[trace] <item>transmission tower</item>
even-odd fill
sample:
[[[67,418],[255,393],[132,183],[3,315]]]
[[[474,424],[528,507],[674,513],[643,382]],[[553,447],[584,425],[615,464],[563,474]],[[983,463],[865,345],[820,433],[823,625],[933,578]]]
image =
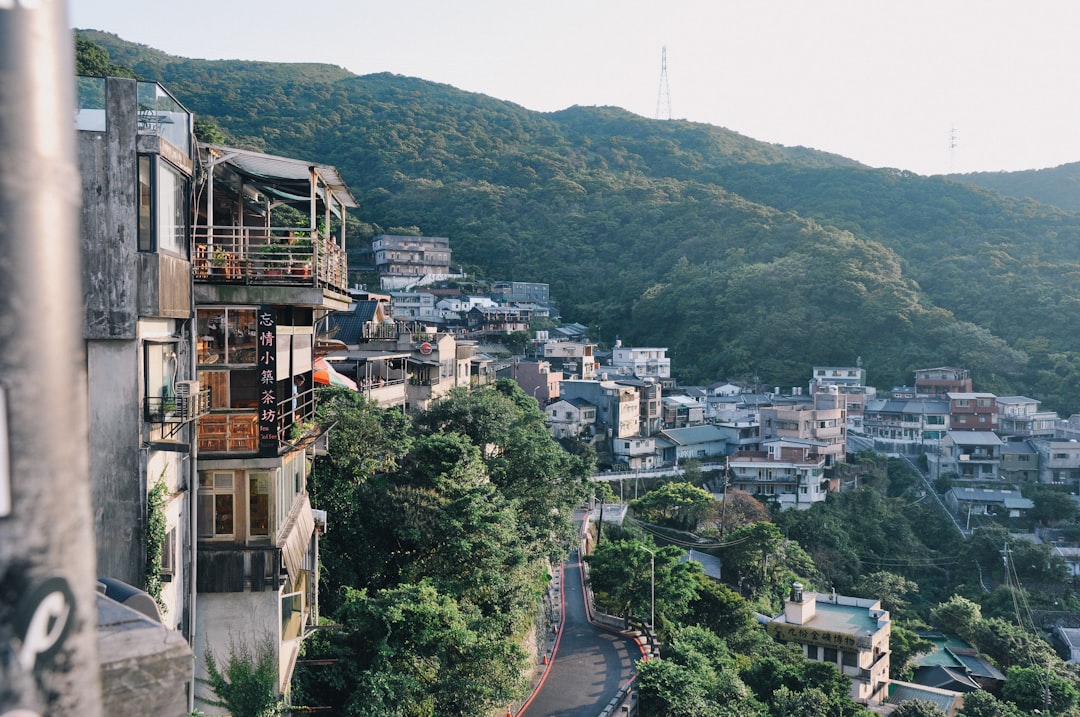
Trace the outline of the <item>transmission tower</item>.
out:
[[[953,126],[950,131],[949,152],[949,173],[955,173],[955,154],[958,144],[958,132],[955,126]]]
[[[671,110],[670,91],[668,81],[666,54],[666,46],[663,46],[659,87],[658,94],[656,114],[656,119],[665,119],[662,115],[662,109],[666,107],[666,119],[671,119]]]

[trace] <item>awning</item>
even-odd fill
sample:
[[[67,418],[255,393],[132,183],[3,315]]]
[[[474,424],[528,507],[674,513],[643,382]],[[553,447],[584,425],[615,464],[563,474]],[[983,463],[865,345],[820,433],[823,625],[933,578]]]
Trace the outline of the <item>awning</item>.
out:
[[[277,546],[282,552],[282,557],[291,580],[295,580],[304,568],[305,560],[314,530],[314,520],[308,495],[304,494],[301,500],[301,504],[295,508],[282,528]]]
[[[318,384],[348,388],[355,391],[359,390],[357,384],[352,379],[339,373],[334,368],[332,364],[322,357],[317,357],[314,364],[313,381]]]

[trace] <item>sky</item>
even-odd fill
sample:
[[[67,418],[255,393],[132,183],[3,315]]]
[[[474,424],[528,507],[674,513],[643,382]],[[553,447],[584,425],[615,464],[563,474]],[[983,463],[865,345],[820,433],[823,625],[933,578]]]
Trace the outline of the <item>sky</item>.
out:
[[[723,127],[761,141],[833,152],[874,167],[892,167],[925,174],[1038,169],[1079,161],[1080,1],[1065,0],[308,0],[67,0],[71,27],[102,30],[174,55],[188,58],[330,63],[360,75],[387,72],[439,82],[546,112],[573,106],[617,106],[646,117],[684,119]]]

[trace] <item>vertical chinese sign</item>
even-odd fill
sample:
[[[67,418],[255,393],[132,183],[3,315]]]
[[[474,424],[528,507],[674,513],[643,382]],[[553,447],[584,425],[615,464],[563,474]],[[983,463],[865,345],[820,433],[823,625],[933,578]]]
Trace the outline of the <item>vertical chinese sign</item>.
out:
[[[277,396],[277,347],[276,314],[273,307],[264,305],[259,307],[257,320],[258,328],[258,348],[257,367],[259,378],[259,453],[264,456],[277,455],[278,449],[279,402]]]

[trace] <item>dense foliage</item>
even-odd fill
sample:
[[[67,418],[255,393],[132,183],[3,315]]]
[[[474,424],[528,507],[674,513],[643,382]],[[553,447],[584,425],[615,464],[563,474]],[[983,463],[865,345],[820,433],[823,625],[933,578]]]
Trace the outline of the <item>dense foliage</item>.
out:
[[[549,282],[565,317],[592,325],[599,339],[667,346],[677,375],[685,382],[758,376],[763,385],[801,386],[811,365],[849,365],[861,355],[872,384],[885,388],[910,382],[913,369],[952,364],[970,369],[979,390],[1036,397],[1048,408],[1071,414],[1080,402],[1080,216],[1030,200],[1008,198],[965,182],[864,166],[823,152],[760,143],[722,128],[680,121],[653,121],[614,108],[576,107],[548,114],[421,80],[385,74],[358,77],[337,66],[179,59],[101,32],[83,34],[142,77],[160,81],[195,112],[247,147],[336,164],[360,199],[367,230],[417,225],[427,234],[451,237],[455,262],[498,278]]]
[[[399,411],[386,410],[346,389],[321,389],[318,421],[333,426],[330,453],[317,461],[310,488],[314,505],[333,515],[333,525],[321,541],[323,608],[341,628],[315,636],[308,644],[308,654],[333,663],[296,672],[297,701],[333,708],[334,714],[370,717],[484,714],[521,696],[525,687],[523,643],[537,613],[551,561],[563,559],[573,531],[571,511],[582,499],[591,464],[562,451],[549,435],[536,402],[510,381],[470,391],[457,390],[430,410],[410,420]]]

